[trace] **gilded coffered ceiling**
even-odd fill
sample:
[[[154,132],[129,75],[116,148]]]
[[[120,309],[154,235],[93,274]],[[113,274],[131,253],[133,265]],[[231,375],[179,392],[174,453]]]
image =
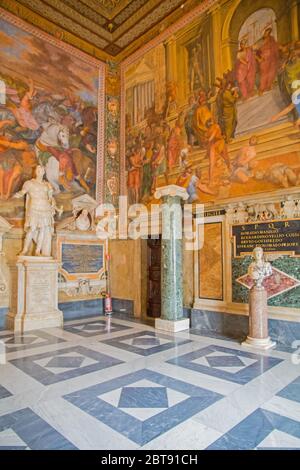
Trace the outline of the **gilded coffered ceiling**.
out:
[[[15,14],[30,23],[74,46],[100,59],[106,59],[121,60],[161,32],[171,24],[178,20],[182,15],[201,3],[201,0],[0,0],[0,5],[5,9]]]

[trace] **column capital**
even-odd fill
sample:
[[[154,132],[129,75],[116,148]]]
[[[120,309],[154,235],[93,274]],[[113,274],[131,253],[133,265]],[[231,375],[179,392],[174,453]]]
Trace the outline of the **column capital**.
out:
[[[165,196],[171,196],[173,197],[178,196],[184,200],[187,200],[189,196],[185,188],[183,188],[177,185],[172,184],[170,185],[164,186],[157,188],[154,195],[156,199],[159,199]]]
[[[164,42],[165,45],[170,45],[175,43],[176,41],[176,37],[175,35],[171,35],[171,36],[167,38]]]
[[[207,13],[212,13],[210,14],[214,15],[221,12],[221,7],[220,3],[216,2],[218,3],[216,3],[210,7],[207,11]]]

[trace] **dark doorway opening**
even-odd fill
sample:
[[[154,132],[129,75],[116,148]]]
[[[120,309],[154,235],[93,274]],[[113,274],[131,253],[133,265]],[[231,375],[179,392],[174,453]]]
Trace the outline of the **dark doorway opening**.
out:
[[[147,242],[147,316],[150,317],[157,318],[161,316],[161,237],[155,239],[148,238]]]

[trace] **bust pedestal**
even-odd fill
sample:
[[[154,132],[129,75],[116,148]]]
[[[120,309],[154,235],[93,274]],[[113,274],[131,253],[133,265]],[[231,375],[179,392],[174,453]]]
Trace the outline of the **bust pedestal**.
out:
[[[267,290],[262,286],[253,286],[250,291],[249,300],[249,333],[246,339],[241,345],[255,349],[261,349],[266,350],[275,347],[276,343],[272,341],[268,333],[268,319],[267,296]]]
[[[19,256],[16,265],[10,267],[12,276],[11,291],[10,310],[7,316],[7,328],[12,330],[16,333],[37,329],[63,326],[63,314],[58,308],[58,271],[59,263],[51,257],[23,256]]]

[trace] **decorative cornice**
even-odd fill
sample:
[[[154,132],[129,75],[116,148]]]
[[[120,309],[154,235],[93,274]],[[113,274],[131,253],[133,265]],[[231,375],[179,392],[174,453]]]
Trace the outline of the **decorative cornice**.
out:
[[[59,34],[62,40],[88,53],[101,59],[114,57],[118,62],[130,54],[133,48],[139,48],[143,44],[159,34],[164,29],[178,20],[186,12],[199,7],[199,0],[171,0],[48,0],[1,0],[1,6],[12,13],[47,32],[54,35]],[[200,6],[210,0],[202,0]]]

